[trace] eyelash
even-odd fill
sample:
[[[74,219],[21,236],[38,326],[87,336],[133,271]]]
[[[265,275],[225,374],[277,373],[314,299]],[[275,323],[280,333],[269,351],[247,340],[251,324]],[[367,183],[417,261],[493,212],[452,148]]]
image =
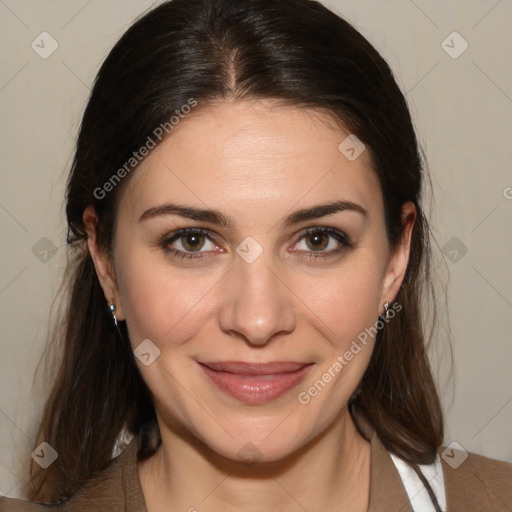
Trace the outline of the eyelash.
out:
[[[302,232],[294,245],[296,245],[306,237],[314,233],[323,233],[330,236],[339,242],[340,246],[336,249],[327,252],[323,251],[307,251],[306,253],[310,260],[317,258],[323,259],[337,255],[347,249],[351,249],[355,246],[346,234],[336,229],[328,227],[316,227],[309,228]],[[169,252],[174,258],[186,259],[190,260],[200,258],[204,258],[203,252],[199,251],[197,253],[185,252],[174,248],[168,247],[171,243],[182,238],[191,233],[196,234],[201,234],[205,236],[212,242],[218,245],[211,231],[199,228],[184,228],[165,236],[160,244],[162,248]],[[296,251],[300,253],[305,251]]]

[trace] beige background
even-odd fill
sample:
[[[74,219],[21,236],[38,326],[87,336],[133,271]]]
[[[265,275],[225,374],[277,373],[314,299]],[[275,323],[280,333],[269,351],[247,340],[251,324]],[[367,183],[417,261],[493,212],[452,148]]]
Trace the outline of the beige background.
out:
[[[438,347],[433,357],[443,396],[447,419],[446,444],[454,440],[467,450],[512,462],[512,352],[510,320],[512,316],[511,229],[512,210],[511,133],[512,95],[511,36],[512,2],[508,0],[330,0],[325,3],[354,23],[388,60],[408,98],[433,177],[434,202],[433,226],[437,241],[436,260],[441,275],[450,275],[448,296],[455,366],[451,380],[446,377],[450,353],[443,344],[447,330],[446,318],[441,319]],[[0,32],[2,65],[0,69],[1,153],[0,221],[2,245],[0,271],[1,356],[0,365],[0,494],[18,496],[37,418],[47,390],[32,379],[44,346],[50,305],[63,267],[65,247],[63,191],[80,117],[94,77],[103,58],[134,17],[154,3],[146,0],[0,0]],[[44,60],[30,45],[45,30],[59,43],[56,51]],[[441,47],[444,40],[456,30],[470,46],[455,60]],[[452,35],[446,43],[452,53],[461,50],[463,41]]]

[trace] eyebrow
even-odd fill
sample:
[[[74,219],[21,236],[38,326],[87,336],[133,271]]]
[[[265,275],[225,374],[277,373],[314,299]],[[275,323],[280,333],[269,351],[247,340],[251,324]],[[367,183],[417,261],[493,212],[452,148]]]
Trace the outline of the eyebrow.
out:
[[[146,210],[139,218],[139,222],[156,217],[171,215],[176,215],[194,220],[206,222],[224,227],[230,230],[235,224],[234,220],[228,217],[216,210],[191,207],[170,203],[166,203]],[[299,210],[294,212],[286,217],[281,223],[282,227],[288,227],[305,221],[312,220],[343,211],[352,211],[360,214],[365,217],[369,216],[368,211],[360,205],[351,201],[341,200]]]

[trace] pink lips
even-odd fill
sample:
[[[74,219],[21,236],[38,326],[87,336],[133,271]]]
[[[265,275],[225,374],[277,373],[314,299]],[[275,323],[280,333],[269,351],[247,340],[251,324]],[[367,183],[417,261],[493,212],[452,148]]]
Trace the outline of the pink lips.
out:
[[[199,363],[202,369],[219,389],[243,402],[252,404],[268,402],[281,396],[299,384],[311,368],[312,364],[295,362],[282,362],[278,361],[265,363],[250,363],[238,361],[224,361],[220,362],[207,362]]]

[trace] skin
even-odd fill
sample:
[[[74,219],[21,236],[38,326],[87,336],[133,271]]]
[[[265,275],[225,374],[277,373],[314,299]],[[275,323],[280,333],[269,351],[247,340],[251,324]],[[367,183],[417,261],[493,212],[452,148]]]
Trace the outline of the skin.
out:
[[[386,236],[382,195],[368,149],[351,162],[337,148],[349,133],[324,113],[287,107],[261,100],[254,102],[224,102],[198,110],[182,121],[169,137],[151,152],[122,188],[112,259],[96,244],[94,208],[88,207],[84,213],[89,249],[108,303],[115,302],[117,319],[126,321],[133,348],[148,338],[161,352],[149,367],[136,360],[153,396],[163,443],[158,452],[137,468],[149,512],[174,510],[223,511],[314,511],[367,510],[370,478],[370,445],[356,430],[346,405],[364,374],[373,349],[373,338],[306,406],[298,402],[298,393],[311,387],[366,328],[374,325],[384,308],[396,296],[406,271],[415,212],[413,203],[403,204],[404,237],[392,252]],[[245,404],[219,390],[205,375],[196,361],[295,361],[315,363],[303,382],[285,395],[264,404]],[[139,220],[144,212],[165,202],[219,211],[234,221],[231,228],[175,215],[165,215]],[[284,218],[298,210],[338,200],[352,201],[365,209],[368,215],[346,210],[286,227],[281,224]],[[190,250],[190,238],[180,238],[166,246],[160,242],[166,235],[186,227],[208,229],[216,238],[191,239],[201,257],[188,260],[173,256],[169,249]],[[262,247],[262,253],[250,264],[240,257],[235,248],[250,235]],[[331,227],[348,235],[353,247],[345,247],[330,235],[301,236],[306,228]],[[257,448],[258,462],[249,465],[240,459],[239,451],[249,442]],[[341,247],[342,252],[322,258],[314,255]]]

